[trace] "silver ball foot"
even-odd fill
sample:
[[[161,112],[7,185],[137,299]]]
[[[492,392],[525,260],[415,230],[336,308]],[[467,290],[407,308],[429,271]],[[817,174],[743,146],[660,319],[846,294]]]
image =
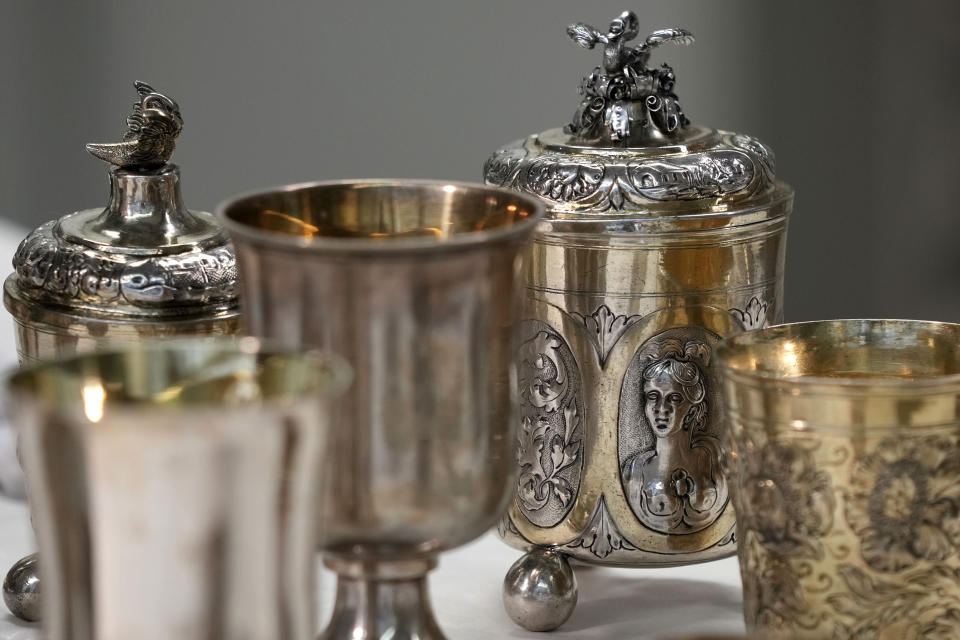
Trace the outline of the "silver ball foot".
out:
[[[530,631],[549,631],[558,628],[569,618],[576,606],[578,598],[578,589],[575,575],[565,555],[548,549],[534,548],[513,564],[506,574],[503,589],[504,606],[509,616],[518,625]]]
[[[22,620],[33,622],[39,621],[41,616],[40,607],[40,584],[38,564],[38,554],[34,553],[23,558],[16,562],[8,572],[3,582],[3,599],[9,611]]]

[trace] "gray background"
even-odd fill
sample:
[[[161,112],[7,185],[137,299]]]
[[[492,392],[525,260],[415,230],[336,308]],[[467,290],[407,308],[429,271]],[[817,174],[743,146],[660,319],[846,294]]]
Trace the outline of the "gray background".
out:
[[[798,191],[788,250],[786,318],[792,320],[832,317],[910,317],[960,321],[958,179],[960,140],[960,3],[950,0],[884,0],[875,2],[736,0],[654,2],[635,0],[457,0],[246,4],[226,1],[102,2],[35,2],[0,0],[0,141],[0,215],[31,227],[72,210],[106,203],[106,167],[83,151],[85,141],[117,141],[135,94],[130,82],[140,78],[179,100],[186,123],[175,158],[184,173],[184,195],[191,208],[207,209],[237,191],[293,181],[355,177],[429,177],[477,181],[485,158],[502,143],[566,122],[576,107],[578,79],[600,61],[597,52],[582,51],[563,35],[566,23],[582,20],[603,27],[625,7],[638,11],[644,29],[686,25],[699,39],[693,47],[660,49],[653,62],[668,61],[675,67],[682,106],[694,122],[754,134],[776,149],[779,174]]]

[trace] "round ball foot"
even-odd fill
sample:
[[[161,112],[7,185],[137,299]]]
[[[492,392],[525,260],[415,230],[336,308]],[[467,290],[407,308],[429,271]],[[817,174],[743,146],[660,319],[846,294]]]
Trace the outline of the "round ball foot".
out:
[[[511,566],[505,577],[503,591],[504,606],[511,619],[520,626],[531,631],[548,631],[558,628],[569,618],[577,604],[578,592],[576,578],[565,555],[548,549],[534,548]]]
[[[22,620],[33,622],[40,620],[40,584],[38,564],[38,554],[34,553],[23,558],[14,564],[8,572],[3,582],[3,599],[9,611]]]

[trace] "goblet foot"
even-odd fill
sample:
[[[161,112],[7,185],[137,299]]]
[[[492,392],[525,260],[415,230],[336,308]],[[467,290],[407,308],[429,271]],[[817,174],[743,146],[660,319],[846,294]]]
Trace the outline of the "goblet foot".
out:
[[[343,638],[362,640],[446,640],[437,623],[430,605],[427,584],[427,573],[437,565],[436,558],[386,561],[327,555],[323,558],[326,566],[337,573],[337,589],[333,613],[326,629],[320,636],[320,640],[337,640]]]
[[[8,572],[3,582],[3,599],[8,609],[17,617],[25,621],[34,622],[40,620],[40,584],[38,562],[38,554],[34,553],[27,556],[16,562]]]
[[[569,618],[577,604],[578,592],[576,577],[565,555],[548,548],[535,547],[511,566],[506,575],[503,588],[503,601],[507,613],[516,624],[530,631],[548,631],[558,628]]]

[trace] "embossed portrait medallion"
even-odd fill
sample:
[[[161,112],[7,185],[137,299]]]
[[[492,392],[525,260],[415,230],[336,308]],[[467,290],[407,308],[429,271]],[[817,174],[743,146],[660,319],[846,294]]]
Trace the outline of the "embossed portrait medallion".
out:
[[[523,323],[522,334],[524,338],[518,352],[518,379],[521,408],[521,421],[518,431],[517,459],[519,472],[517,491],[517,504],[524,515],[534,524],[545,528],[555,525],[567,515],[579,490],[584,432],[584,409],[579,370],[572,351],[559,333],[541,321],[531,320]]]
[[[702,531],[718,519],[728,503],[728,488],[720,467],[720,385],[710,364],[713,348],[720,338],[717,334],[701,327],[678,327],[666,330],[650,338],[638,348],[625,373],[621,388],[618,423],[618,449],[622,484],[629,505],[640,522],[651,530],[666,534],[681,534]]]

